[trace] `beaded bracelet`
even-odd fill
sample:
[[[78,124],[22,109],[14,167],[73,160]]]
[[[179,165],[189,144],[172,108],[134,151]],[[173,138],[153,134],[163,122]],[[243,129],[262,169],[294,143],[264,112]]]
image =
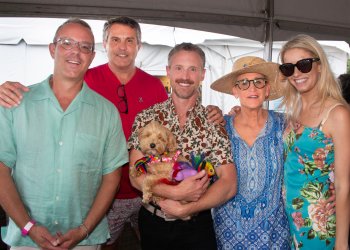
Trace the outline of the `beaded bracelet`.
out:
[[[85,230],[86,235],[85,239],[87,239],[89,236],[88,230],[87,226],[83,223],[79,226]]]

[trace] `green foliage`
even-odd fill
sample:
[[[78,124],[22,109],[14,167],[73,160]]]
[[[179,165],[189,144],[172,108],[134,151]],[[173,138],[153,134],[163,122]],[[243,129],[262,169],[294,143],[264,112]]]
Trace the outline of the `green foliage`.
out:
[[[317,203],[317,202],[323,195],[322,193],[324,184],[322,183],[314,182],[316,183],[309,182],[305,187],[301,189],[301,195],[305,198],[310,202],[313,203]]]
[[[300,198],[294,198],[292,201],[292,205],[295,210],[299,210],[304,205],[304,201]]]
[[[307,238],[310,239],[314,239],[316,236],[316,232],[312,229],[311,228],[308,232]]]

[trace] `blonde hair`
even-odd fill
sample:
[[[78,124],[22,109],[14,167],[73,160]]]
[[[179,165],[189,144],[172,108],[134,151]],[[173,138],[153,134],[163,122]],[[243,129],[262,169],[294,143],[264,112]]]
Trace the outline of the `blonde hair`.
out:
[[[341,88],[338,82],[335,78],[331,70],[328,62],[327,57],[323,49],[319,43],[312,37],[304,34],[300,34],[292,38],[284,44],[281,50],[280,55],[282,63],[284,63],[284,56],[286,52],[291,49],[297,48],[302,49],[310,53],[314,57],[320,59],[319,63],[321,67],[321,69],[318,80],[316,85],[318,90],[315,99],[316,100],[320,99],[321,103],[321,107],[325,105],[325,103],[328,98],[332,98],[342,103],[346,103],[342,96]],[[293,85],[289,83],[286,86],[284,96],[281,105],[285,107],[285,109],[288,121],[296,121],[299,116],[301,112],[302,104],[300,97],[300,93],[295,89]]]

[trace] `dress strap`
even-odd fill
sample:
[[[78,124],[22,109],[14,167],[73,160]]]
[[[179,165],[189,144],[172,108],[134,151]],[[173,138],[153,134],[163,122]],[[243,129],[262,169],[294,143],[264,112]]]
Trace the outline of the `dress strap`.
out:
[[[336,107],[340,105],[344,105],[341,103],[337,103],[331,107],[328,111],[326,115],[321,122],[319,126],[319,130],[320,128],[321,132],[324,124],[327,120],[331,111]]]

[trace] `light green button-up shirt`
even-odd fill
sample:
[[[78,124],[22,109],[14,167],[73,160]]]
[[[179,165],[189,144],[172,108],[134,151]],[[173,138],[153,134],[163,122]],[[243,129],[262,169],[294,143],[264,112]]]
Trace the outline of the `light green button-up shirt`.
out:
[[[122,129],[119,113],[115,107],[101,96],[89,89],[84,82],[82,89],[67,109],[63,112],[49,85],[50,77],[42,82],[31,86],[29,92],[24,95],[21,105],[12,109],[0,108],[0,161],[12,169],[13,178],[19,193],[31,217],[38,223],[47,227],[53,235],[58,231],[64,233],[69,229],[79,226],[84,220],[91,207],[100,186],[103,175],[110,173],[128,161],[126,142]],[[21,231],[11,219],[3,241],[12,246],[36,246],[29,237],[21,237]],[[91,245],[104,243],[109,236],[106,218],[105,217],[86,240],[82,241],[79,245]]]

